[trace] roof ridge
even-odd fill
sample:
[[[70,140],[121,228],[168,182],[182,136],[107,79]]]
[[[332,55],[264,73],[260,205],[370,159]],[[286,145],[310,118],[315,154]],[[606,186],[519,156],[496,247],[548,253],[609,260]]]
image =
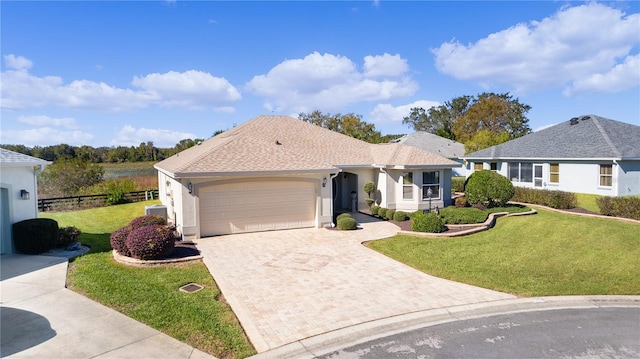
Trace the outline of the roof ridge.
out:
[[[602,126],[599,122],[600,117],[594,115],[590,115],[591,118],[596,127],[599,131],[607,144],[613,152],[615,154],[620,158],[621,157],[621,153],[613,143],[608,135]]]

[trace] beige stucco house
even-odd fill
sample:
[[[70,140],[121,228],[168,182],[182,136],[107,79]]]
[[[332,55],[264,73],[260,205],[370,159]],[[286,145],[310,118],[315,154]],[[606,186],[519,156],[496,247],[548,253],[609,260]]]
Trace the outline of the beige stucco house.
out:
[[[259,116],[243,124],[157,163],[160,199],[167,208],[168,216],[185,238],[195,238],[226,234],[309,227],[332,226],[333,214],[343,211],[367,209],[363,187],[367,181],[374,181],[378,190],[373,194],[378,205],[398,210],[412,211],[428,208],[427,189],[432,189],[431,205],[443,207],[451,203],[451,172],[459,163],[415,147],[395,143],[387,144],[370,144],[287,116]]]
[[[27,219],[37,218],[38,214],[37,201],[37,175],[43,170],[45,166],[51,164],[51,162],[1,148],[0,150],[0,254],[14,253],[14,246],[12,240],[12,224]]]

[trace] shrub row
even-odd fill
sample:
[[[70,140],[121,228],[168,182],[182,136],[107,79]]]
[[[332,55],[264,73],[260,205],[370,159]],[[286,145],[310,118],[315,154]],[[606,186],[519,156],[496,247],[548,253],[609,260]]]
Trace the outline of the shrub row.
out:
[[[597,198],[596,202],[600,210],[600,213],[605,215],[640,220],[640,198],[636,197],[608,197],[606,196]]]
[[[13,240],[16,250],[21,253],[28,254],[40,254],[55,248],[64,248],[74,243],[78,240],[81,231],[75,227],[59,227],[58,222],[52,219],[44,218],[36,218],[17,222],[12,225],[13,236]]]
[[[342,213],[336,217],[337,224],[337,228],[341,230],[353,230],[357,229],[357,221],[353,218],[351,214],[347,213]]]
[[[577,198],[575,194],[570,192],[556,191],[516,187],[515,194],[512,198],[513,201],[542,205],[557,209],[571,209],[576,207],[577,203]]]
[[[482,223],[486,220],[488,216],[488,212],[480,209],[471,207],[463,208],[452,207],[448,207],[440,210],[440,214],[446,224],[467,224]]]
[[[383,219],[398,221],[407,221],[408,217],[407,213],[403,211],[397,211],[393,209],[388,209],[383,207],[375,206],[371,206],[371,214],[379,217]]]
[[[110,237],[110,243],[113,249],[122,255],[144,260],[164,258],[172,252],[175,246],[176,237],[173,228],[168,227],[165,219],[159,216],[153,215],[145,215],[134,219],[127,225],[113,232]]]

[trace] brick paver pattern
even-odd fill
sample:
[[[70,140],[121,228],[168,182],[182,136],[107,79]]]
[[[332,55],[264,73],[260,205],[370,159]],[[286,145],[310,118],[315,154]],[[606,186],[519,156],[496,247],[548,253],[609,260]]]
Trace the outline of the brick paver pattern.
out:
[[[370,321],[423,310],[515,298],[511,295],[430,276],[367,248],[360,242],[390,237],[397,233],[398,227],[388,222],[368,220],[359,216],[362,228],[355,231],[342,231],[312,228],[222,236],[197,240],[197,245],[204,257],[204,261],[257,351],[261,352],[316,335]]]

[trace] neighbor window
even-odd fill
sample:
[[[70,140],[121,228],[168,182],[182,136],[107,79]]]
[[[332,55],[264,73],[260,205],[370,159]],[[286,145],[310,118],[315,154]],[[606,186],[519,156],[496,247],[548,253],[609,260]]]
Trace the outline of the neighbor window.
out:
[[[402,174],[403,192],[403,199],[406,200],[412,200],[413,198],[413,173],[411,172],[406,172]]]
[[[497,162],[491,162],[490,165],[490,170],[495,171],[497,171]]]
[[[529,163],[509,162],[508,165],[508,178],[513,182],[533,182],[533,164]]]
[[[474,171],[476,171],[483,170],[483,163],[481,162],[475,162],[474,165]]]
[[[550,163],[549,168],[549,182],[552,183],[559,183],[559,164],[557,163]]]
[[[600,186],[611,187],[612,185],[612,165],[610,164],[602,164],[604,165],[600,165]]]
[[[422,187],[422,200],[429,200],[428,194],[428,190],[431,189],[432,193],[431,198],[435,199],[439,198],[440,190],[439,192],[440,184],[439,177],[440,171],[433,171],[431,172],[423,172]]]

